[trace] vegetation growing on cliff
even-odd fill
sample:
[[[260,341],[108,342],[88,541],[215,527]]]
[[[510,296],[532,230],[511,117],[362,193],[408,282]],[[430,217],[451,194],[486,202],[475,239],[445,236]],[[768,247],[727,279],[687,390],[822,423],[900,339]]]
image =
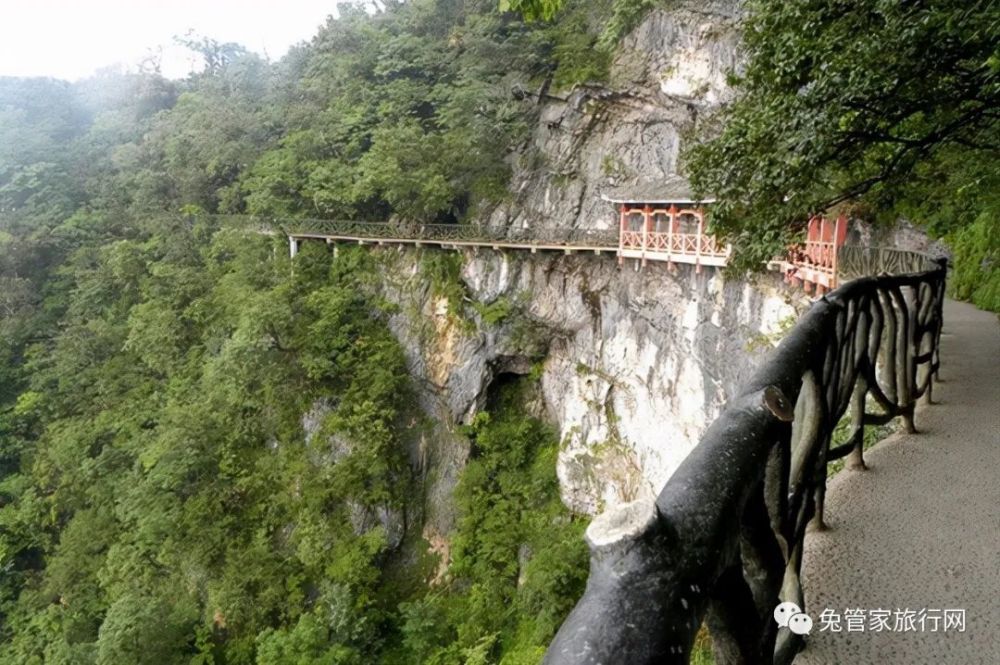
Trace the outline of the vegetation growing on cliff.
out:
[[[160,220],[142,236],[73,251],[43,307],[61,309],[58,328],[28,345],[22,370],[23,390],[0,422],[5,465],[0,531],[5,576],[2,584],[3,662],[251,662],[256,650],[266,654],[280,635],[272,629],[313,621],[342,627],[323,640],[324,648],[360,656],[380,632],[376,592],[389,545],[385,528],[358,528],[380,511],[400,511],[413,481],[404,457],[402,417],[410,409],[403,353],[355,282],[360,271],[349,262],[299,261],[292,272],[286,260],[272,260],[269,240],[243,233]],[[317,403],[326,404],[315,435],[303,441],[301,416]]]
[[[371,267],[364,251],[345,252],[333,263],[318,245],[306,247],[293,266],[265,238],[236,230],[157,220],[142,237],[75,251],[61,270],[62,282],[45,306],[65,306],[57,333],[26,348],[22,391],[0,418],[4,468],[0,545],[5,573],[0,591],[4,662],[267,663],[467,662],[510,654],[503,662],[533,662],[578,593],[587,567],[580,523],[564,514],[554,473],[555,437],[508,398],[470,428],[476,456],[463,473],[455,504],[460,515],[449,579],[433,588],[426,584],[427,564],[395,547],[407,523],[411,540],[419,538],[420,479],[406,462],[406,444],[421,416],[414,414],[402,351],[385,326],[378,299],[366,295]],[[302,430],[306,412],[314,421],[310,433]]]
[[[525,400],[533,380],[525,378],[502,388],[490,411],[479,414],[467,431],[473,443],[473,453],[455,493],[460,522],[453,542],[452,593],[431,593],[404,605],[404,644],[413,663],[501,663],[508,665],[539,663],[546,645],[583,590],[587,568],[587,551],[583,539],[583,520],[570,519],[560,501],[554,469],[558,446],[556,434],[537,419],[524,416]]]
[[[747,58],[746,69],[733,79],[740,98],[717,117],[719,136],[691,150],[691,169],[695,185],[721,200],[714,210],[714,223],[737,243],[741,267],[758,265],[784,247],[812,212],[847,204],[864,217],[891,220],[906,214],[949,239],[956,248],[955,293],[1000,312],[1000,260],[995,235],[982,230],[1000,226],[1000,207],[995,193],[1000,154],[1000,11],[998,3],[964,1],[899,3],[886,0],[773,2],[754,0],[746,4],[747,16],[742,29]],[[978,274],[981,285],[970,284],[971,275]]]
[[[408,455],[427,418],[415,408],[401,348],[388,329],[374,266],[363,251],[343,251],[334,262],[320,245],[304,247],[292,266],[285,245],[207,213],[458,219],[504,195],[509,163],[537,113],[535,91],[590,75],[597,9],[581,10],[558,25],[530,25],[486,2],[419,1],[390,4],[375,16],[349,9],[279,63],[268,63],[236,45],[198,39],[189,44],[204,55],[205,70],[183,81],[168,81],[154,73],[106,74],[75,84],[46,80],[0,79],[0,661],[7,663],[216,663],[533,663],[579,591],[586,573],[582,524],[564,512],[557,495],[554,436],[509,400],[500,400],[468,432],[475,454],[460,483],[452,569],[431,585],[438,563],[421,540],[424,479]],[[452,265],[432,275],[446,295],[454,292]],[[496,323],[505,317],[498,305],[487,312]]]

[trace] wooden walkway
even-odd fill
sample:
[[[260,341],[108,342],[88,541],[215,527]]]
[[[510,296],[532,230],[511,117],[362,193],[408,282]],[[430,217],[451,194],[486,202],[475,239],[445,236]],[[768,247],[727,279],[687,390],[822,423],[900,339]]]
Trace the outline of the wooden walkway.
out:
[[[719,267],[725,266],[729,252],[728,247],[719,247],[711,236],[693,233],[620,232],[616,229],[583,230],[579,229],[532,229],[492,232],[482,227],[447,224],[397,225],[387,223],[318,221],[306,227],[294,227],[286,230],[289,240],[290,256],[295,257],[304,241],[321,241],[334,246],[343,243],[374,245],[434,246],[446,249],[462,248],[538,252],[613,254],[621,261],[627,258],[638,259],[643,266],[648,261],[655,261]]]
[[[732,247],[720,243],[711,235],[704,233],[700,211],[682,211],[667,215],[668,223],[661,224],[656,215],[664,216],[668,211],[646,210],[641,213],[623,214],[619,227],[600,229],[494,229],[474,225],[452,224],[418,224],[325,220],[288,220],[283,223],[274,220],[288,237],[291,257],[297,254],[304,241],[320,241],[335,246],[344,243],[363,245],[431,246],[456,250],[460,248],[541,252],[613,254],[621,264],[627,259],[635,259],[641,267],[651,261],[694,265],[699,272],[702,266],[726,267]],[[826,221],[817,217],[810,221],[810,239],[799,246],[790,248],[787,256],[772,261],[767,268],[785,273],[787,281],[819,296],[836,287],[839,280],[838,257],[843,249],[840,229],[847,227],[838,219],[836,237],[826,232]],[[693,233],[690,226],[668,221],[682,214],[698,214],[698,222]]]
[[[312,240],[321,240],[329,244],[350,243],[361,245],[405,245],[417,247],[434,246],[446,249],[471,248],[481,248],[499,251],[506,249],[528,251],[532,253],[543,252],[560,252],[566,254],[573,254],[579,252],[592,252],[598,255],[605,253],[617,253],[618,247],[614,245],[540,242],[521,242],[497,239],[464,240],[460,239],[442,239],[415,237],[388,237],[329,234],[302,232],[289,234],[291,256],[296,256],[301,241]]]

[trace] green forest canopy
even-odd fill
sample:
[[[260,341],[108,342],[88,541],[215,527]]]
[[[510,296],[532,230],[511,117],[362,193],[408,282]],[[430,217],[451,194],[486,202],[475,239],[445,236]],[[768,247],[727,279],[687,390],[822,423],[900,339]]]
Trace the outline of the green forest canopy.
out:
[[[520,409],[521,385],[506,392],[465,432],[474,452],[458,483],[449,575],[431,586],[439,562],[420,536],[425,478],[407,456],[432,423],[416,408],[400,345],[388,330],[376,256],[346,250],[334,264],[319,247],[305,248],[292,267],[274,240],[225,225],[209,213],[461,220],[505,196],[512,160],[519,158],[539,107],[531,91],[603,76],[608,59],[597,49],[603,3],[566,14],[557,24],[529,24],[489,2],[421,0],[389,4],[375,15],[350,7],[278,63],[268,63],[237,45],[193,38],[187,44],[204,55],[204,70],[178,82],[152,72],[103,74],[75,84],[45,79],[0,79],[0,663],[203,664],[534,663],[581,590],[587,569],[582,520],[569,515],[557,496],[555,433]],[[451,294],[462,288],[448,262],[429,262],[432,281]],[[301,418],[319,405],[318,432],[306,438]]]

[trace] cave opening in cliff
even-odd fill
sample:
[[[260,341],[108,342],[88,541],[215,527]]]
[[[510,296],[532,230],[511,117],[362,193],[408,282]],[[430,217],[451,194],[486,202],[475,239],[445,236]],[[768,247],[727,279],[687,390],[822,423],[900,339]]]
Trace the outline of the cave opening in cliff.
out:
[[[522,391],[526,372],[502,371],[494,375],[486,390],[483,408],[486,412],[493,413],[503,409],[514,395]]]

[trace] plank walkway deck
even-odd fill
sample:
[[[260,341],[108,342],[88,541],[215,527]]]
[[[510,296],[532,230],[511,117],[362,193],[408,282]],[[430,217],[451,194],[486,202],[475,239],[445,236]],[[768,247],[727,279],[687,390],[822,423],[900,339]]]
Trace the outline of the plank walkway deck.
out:
[[[826,500],[828,531],[808,534],[803,574],[807,608],[815,623],[805,650],[795,659],[796,665],[859,664],[995,665],[1000,662],[1000,373],[1000,326],[996,315],[948,300],[945,307],[940,386],[934,386],[935,404],[917,409],[917,435],[894,434],[866,453],[868,471],[842,471],[831,479]],[[846,609],[965,609],[966,631],[871,632],[866,618],[864,632],[821,632],[820,612],[826,607],[843,614]]]
[[[524,242],[487,239],[477,240],[454,239],[356,236],[304,232],[290,234],[289,238],[295,241],[308,240],[322,240],[333,243],[354,243],[364,245],[390,245],[433,246],[450,249],[462,247],[499,250],[510,249],[534,252],[543,251],[554,251],[566,253],[584,252],[603,253],[616,253],[618,249],[617,245],[606,244],[534,242]]]
[[[728,251],[719,250],[710,237],[696,234],[672,234],[671,246],[662,241],[667,234],[630,234],[641,239],[625,246],[617,236],[608,237],[608,229],[590,234],[573,230],[563,231],[565,238],[542,237],[538,238],[470,237],[462,233],[462,228],[444,229],[439,224],[429,233],[416,234],[412,236],[386,235],[387,226],[378,224],[367,224],[372,229],[364,229],[364,223],[354,225],[367,232],[342,232],[295,230],[289,232],[290,254],[294,257],[303,241],[322,241],[334,245],[342,243],[365,245],[406,245],[416,247],[429,246],[450,249],[468,248],[500,251],[513,250],[535,253],[541,252],[612,254],[621,260],[627,258],[640,260],[691,264],[699,268],[703,266],[724,267],[727,262]]]

